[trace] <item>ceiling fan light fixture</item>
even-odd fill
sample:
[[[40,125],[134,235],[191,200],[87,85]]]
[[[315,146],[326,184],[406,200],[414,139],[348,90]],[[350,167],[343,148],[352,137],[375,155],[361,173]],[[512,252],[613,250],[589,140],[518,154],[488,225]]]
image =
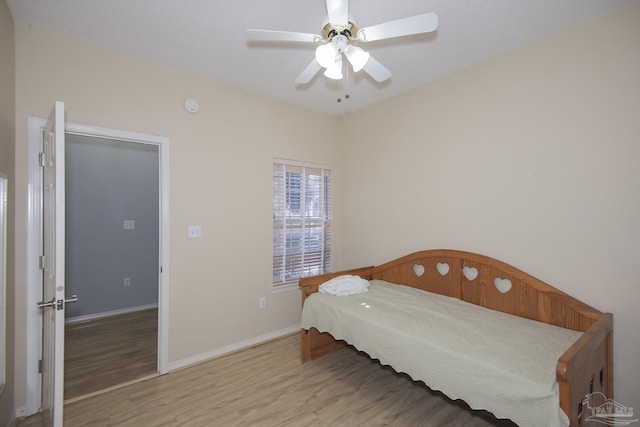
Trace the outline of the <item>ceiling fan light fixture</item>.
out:
[[[391,76],[391,72],[366,51],[358,46],[351,46],[352,42],[361,43],[427,33],[435,31],[438,27],[438,16],[432,12],[389,21],[359,29],[349,14],[348,0],[326,0],[327,16],[323,21],[321,35],[315,34],[273,30],[248,30],[252,40],[263,41],[278,41],[312,43],[316,44],[315,57],[296,79],[296,84],[308,84],[318,72],[324,68],[324,74],[327,78],[339,80],[343,78],[343,53],[355,73],[362,70],[370,77],[379,83],[388,80]]]
[[[342,69],[342,62],[341,58],[339,58],[325,70],[324,75],[328,78],[336,80],[340,80],[343,78]]]
[[[316,50],[315,55],[317,62],[323,67],[327,69],[332,66],[336,63],[336,57],[338,53],[334,44],[330,42],[323,45],[318,46]]]
[[[362,70],[367,63],[369,59],[370,55],[367,51],[357,46],[350,46],[345,52],[346,57],[351,64],[355,73]]]

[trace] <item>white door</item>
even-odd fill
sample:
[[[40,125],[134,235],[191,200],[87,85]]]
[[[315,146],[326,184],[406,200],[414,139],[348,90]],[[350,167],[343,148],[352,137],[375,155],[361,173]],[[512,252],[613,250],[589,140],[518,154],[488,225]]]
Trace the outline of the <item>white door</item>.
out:
[[[42,309],[43,321],[42,390],[42,408],[47,426],[62,427],[63,417],[63,380],[64,354],[65,254],[64,227],[65,223],[64,166],[65,153],[64,128],[64,103],[56,101],[53,109],[44,129],[42,164],[44,168],[43,197],[43,238],[44,256],[41,262],[43,273],[43,301],[37,305]]]

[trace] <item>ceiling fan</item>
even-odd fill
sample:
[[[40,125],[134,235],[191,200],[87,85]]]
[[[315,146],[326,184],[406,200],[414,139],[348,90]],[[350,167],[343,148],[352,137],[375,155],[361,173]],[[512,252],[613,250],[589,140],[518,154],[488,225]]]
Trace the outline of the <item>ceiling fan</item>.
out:
[[[251,29],[247,30],[252,41],[277,41],[311,43],[319,44],[315,52],[315,57],[311,62],[299,75],[294,82],[298,84],[307,84],[322,68],[326,77],[339,80],[343,78],[343,55],[351,65],[354,72],[363,70],[378,82],[382,82],[391,77],[391,72],[362,48],[352,42],[363,43],[416,34],[432,32],[438,28],[438,16],[434,13],[429,13],[413,16],[358,29],[353,19],[348,12],[348,0],[326,0],[328,15],[322,28],[321,35],[317,34],[284,31]]]

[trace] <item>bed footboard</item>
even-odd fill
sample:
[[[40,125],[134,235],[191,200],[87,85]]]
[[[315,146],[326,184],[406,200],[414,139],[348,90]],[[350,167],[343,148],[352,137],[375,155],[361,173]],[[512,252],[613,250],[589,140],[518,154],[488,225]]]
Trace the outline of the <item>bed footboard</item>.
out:
[[[587,395],[598,391],[608,398],[613,399],[613,369],[612,354],[613,344],[612,340],[613,322],[613,316],[609,313],[604,313],[601,318],[592,325],[561,357],[558,361],[556,371],[560,394],[560,407],[570,419],[570,426],[582,425],[584,420],[588,416],[587,407],[583,403]]]
[[[314,328],[310,330],[301,329],[301,359],[303,362],[322,355],[329,353],[346,345],[343,341],[337,341],[328,333],[321,333]],[[309,277],[301,279],[299,283],[302,293],[302,306],[304,306],[305,299],[312,294],[318,291],[319,285],[332,278],[345,274],[357,275],[369,280],[372,278],[371,273],[374,267],[370,266],[355,269]]]
[[[343,341],[336,340],[328,333],[322,333],[313,328],[309,330],[301,330],[301,361],[307,361],[319,356],[326,354],[343,347],[347,344]]]

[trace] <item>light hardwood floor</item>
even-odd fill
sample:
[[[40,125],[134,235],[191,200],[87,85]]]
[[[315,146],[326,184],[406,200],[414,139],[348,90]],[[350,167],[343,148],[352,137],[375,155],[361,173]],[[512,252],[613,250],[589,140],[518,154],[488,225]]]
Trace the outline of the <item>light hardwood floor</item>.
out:
[[[72,399],[158,372],[157,371],[157,326],[158,320],[157,309],[150,309],[116,315],[88,321],[67,324],[65,328],[65,379],[64,392],[65,400]]]
[[[501,426],[514,426],[511,422],[494,418],[486,412],[469,410],[462,401],[452,402],[439,393],[431,391],[421,383],[412,381],[349,347],[302,364],[299,358],[299,335],[296,334],[164,375],[65,405],[64,427],[85,426],[288,426]],[[20,427],[40,427],[41,420],[33,417],[20,423]]]

